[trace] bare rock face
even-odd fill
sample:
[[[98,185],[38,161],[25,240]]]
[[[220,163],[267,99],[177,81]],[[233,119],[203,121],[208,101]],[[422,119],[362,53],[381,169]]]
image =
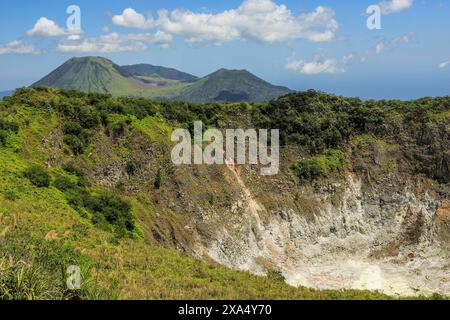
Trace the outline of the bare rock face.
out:
[[[407,181],[403,187],[389,188],[388,180],[364,191],[362,178],[349,172],[329,191],[320,190],[307,195],[317,204],[315,217],[311,220],[305,217],[297,208],[280,203],[277,211],[269,210],[259,203],[237,173],[233,171],[237,183],[242,189],[241,197],[235,201],[230,212],[225,214],[217,212],[209,228],[217,232],[206,241],[206,245],[197,249],[200,256],[206,254],[218,263],[243,270],[263,274],[269,270],[281,270],[290,284],[324,289],[329,288],[336,289],[347,288],[381,290],[392,294],[409,295],[439,292],[448,294],[450,290],[450,263],[448,247],[439,232],[443,220],[448,219],[448,203],[432,192],[421,192],[418,181]],[[339,202],[331,200],[339,195]]]

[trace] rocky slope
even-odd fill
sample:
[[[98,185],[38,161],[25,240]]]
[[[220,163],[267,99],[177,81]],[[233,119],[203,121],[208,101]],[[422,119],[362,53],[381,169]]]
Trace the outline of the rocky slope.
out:
[[[295,147],[283,147],[281,173],[273,177],[261,177],[257,166],[199,166],[177,167],[170,162],[170,148],[163,144],[153,148],[134,137],[131,149],[139,150],[140,168],[154,168],[162,164],[166,177],[164,192],[153,195],[158,219],[147,237],[168,247],[176,247],[206,261],[211,260],[223,265],[260,274],[273,270],[282,271],[288,283],[321,289],[340,289],[345,288],[379,290],[395,295],[430,294],[434,292],[450,294],[450,261],[449,257],[450,205],[449,172],[450,129],[448,120],[419,123],[419,128],[387,119],[382,126],[370,129],[379,135],[357,135],[346,145],[347,163],[340,171],[312,182],[299,181],[293,174],[289,165],[305,154]],[[103,154],[100,167],[94,164],[91,179],[108,187],[126,179],[125,188],[131,194],[139,192],[154,178],[143,170],[132,183],[123,174],[124,162],[110,162],[114,155],[104,150],[94,150],[94,154]],[[174,212],[181,215],[181,221],[175,222],[167,219],[167,212]],[[244,117],[227,125],[242,125],[248,120]],[[102,148],[113,150],[102,139]],[[157,162],[155,155],[165,155]]]
[[[449,294],[450,290],[450,245],[449,241],[450,223],[450,190],[448,184],[441,184],[423,175],[415,173],[414,167],[425,163],[415,159],[429,157],[428,169],[434,161],[440,164],[434,173],[428,172],[448,182],[449,175],[449,123],[427,124],[422,132],[411,128],[392,128],[389,124],[381,130],[397,132],[392,135],[386,132],[386,141],[375,139],[361,146],[356,138],[347,150],[349,161],[340,174],[306,185],[296,183],[285,167],[282,175],[275,178],[261,178],[255,168],[231,168],[223,173],[225,184],[236,188],[230,210],[203,210],[191,223],[190,228],[198,230],[202,241],[198,248],[193,249],[200,255],[206,255],[225,265],[262,274],[272,269],[282,270],[289,284],[318,288],[346,288],[380,290],[391,294],[406,295],[437,292]],[[440,150],[434,150],[434,159],[422,148],[431,144],[440,146]],[[286,151],[282,163],[289,163],[292,155]]]
[[[381,290],[392,295],[406,296],[433,293],[450,294],[450,172],[449,168],[450,138],[449,100],[445,97],[402,104],[398,102],[365,102],[311,92],[292,95],[267,105],[232,104],[196,105],[181,103],[156,103],[140,99],[116,99],[106,95],[90,95],[44,88],[21,90],[2,104],[4,119],[18,121],[21,125],[16,137],[13,126],[4,124],[7,134],[1,186],[20,191],[17,199],[2,190],[0,201],[9,211],[29,212],[43,225],[36,225],[38,234],[55,220],[85,219],[90,231],[97,228],[89,208],[78,208],[67,195],[50,185],[50,189],[33,189],[19,171],[26,162],[41,163],[56,177],[63,174],[76,178],[64,171],[68,163],[77,168],[94,192],[107,190],[129,201],[132,213],[145,241],[139,244],[113,235],[103,238],[113,248],[98,252],[94,231],[74,240],[80,250],[113,262],[105,267],[128,279],[121,285],[127,297],[143,296],[146,288],[154,287],[158,277],[137,261],[146,261],[150,245],[173,249],[213,265],[221,265],[262,275],[281,272],[289,285],[322,289],[358,289]],[[296,139],[303,139],[304,144],[289,142],[294,135],[284,137],[288,142],[282,146],[280,174],[262,177],[258,165],[238,166],[229,161],[227,165],[175,166],[171,161],[170,134],[174,128],[188,126],[192,119],[200,119],[219,128],[251,127],[269,118],[275,123],[278,112],[282,116],[289,114],[290,118],[280,118],[282,123],[293,126]],[[324,146],[340,148],[346,159],[343,165],[314,179],[300,179],[292,168],[292,163],[321,153],[322,137],[310,130],[317,127],[326,132]],[[66,209],[52,219],[36,218],[35,209],[22,204],[20,197],[31,194],[36,197],[41,191],[57,199],[47,203],[56,203]],[[46,125],[35,123],[37,116],[29,117],[30,112],[47,112],[41,116]],[[75,134],[84,145],[73,144]],[[204,271],[198,271],[198,277],[205,279]],[[296,125],[306,118],[309,124]],[[79,123],[84,129],[76,128],[73,122]],[[347,134],[342,143],[333,144]],[[10,157],[18,157],[14,162],[7,162]],[[303,132],[312,139],[304,141]],[[303,145],[314,146],[315,152]],[[133,244],[141,249],[134,251]]]

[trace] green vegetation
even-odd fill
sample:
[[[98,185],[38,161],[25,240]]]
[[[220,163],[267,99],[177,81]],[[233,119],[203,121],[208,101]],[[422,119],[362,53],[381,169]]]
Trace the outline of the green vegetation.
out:
[[[29,168],[24,172],[24,176],[29,179],[32,184],[37,187],[41,188],[50,186],[51,178],[51,177],[46,170],[39,166],[33,166]]]
[[[73,166],[69,165],[66,170],[74,171],[79,177],[59,176],[53,183],[55,187],[66,195],[67,202],[84,217],[89,219],[96,225],[103,229],[112,231],[121,237],[132,235],[137,231],[131,211],[131,207],[129,203],[123,200],[118,196],[109,192],[94,193],[87,187],[82,174],[76,169]]]
[[[275,270],[269,270],[267,273],[267,278],[275,281],[284,282],[286,281],[285,277],[283,276],[282,272]]]
[[[342,169],[345,163],[346,156],[343,151],[330,149],[326,151],[324,155],[318,156],[308,159],[303,159],[296,162],[292,165],[292,169],[297,176],[302,179],[310,181],[329,174],[338,170]]]
[[[0,146],[6,146],[7,142],[8,134],[11,132],[17,134],[19,129],[19,125],[17,123],[13,122],[9,122],[2,119],[0,119]]]
[[[49,300],[91,299],[98,298],[107,298],[107,293],[97,289],[92,281],[91,266],[92,261],[87,257],[82,255],[69,246],[61,245],[56,242],[30,237],[18,231],[12,231],[6,235],[0,238],[0,300]],[[69,265],[77,265],[83,271],[82,276],[85,280],[79,290],[68,290],[66,284],[67,275],[66,270]]]
[[[110,61],[106,59],[98,57],[85,57],[83,58],[73,58],[69,60],[61,66],[42,79],[35,83],[35,85],[43,85],[57,87],[67,89],[76,89],[87,92],[98,92],[103,93],[110,92],[114,84],[112,83],[115,81],[127,82],[126,74],[122,73],[119,67]]]
[[[147,64],[136,64],[138,65],[123,66],[122,69],[131,74],[135,76],[144,77],[159,77],[163,79],[167,79],[181,81],[193,81],[198,78],[187,73],[182,72],[172,68],[167,68],[159,66],[155,66]]]
[[[184,214],[158,204],[167,198],[172,203],[184,197],[178,189],[170,190],[173,186],[183,180],[183,171],[175,173],[167,163],[171,129],[180,127],[191,128],[193,120],[202,120],[207,126],[232,127],[280,128],[283,145],[296,149],[292,171],[305,183],[344,169],[357,149],[367,149],[377,142],[415,141],[412,146],[395,152],[404,152],[412,170],[445,183],[450,181],[447,158],[446,117],[431,117],[430,113],[442,115],[449,110],[450,98],[428,98],[410,102],[396,101],[364,101],[333,96],[313,91],[291,94],[269,103],[216,103],[158,102],[137,98],[116,98],[108,94],[90,93],[37,87],[20,90],[0,103],[0,299],[100,299],[104,298],[169,299],[390,299],[386,295],[376,292],[348,290],[317,290],[290,287],[283,282],[283,275],[276,271],[269,271],[268,277],[260,277],[196,260],[174,248],[179,248],[178,228],[185,225]],[[65,287],[67,265],[79,265],[84,273],[81,291],[68,292]],[[233,195],[205,189],[204,202],[213,205],[230,204]],[[119,182],[123,182],[123,190],[114,188]],[[390,159],[378,161],[383,167]],[[304,202],[297,193],[295,201]]]
[[[366,107],[362,101],[358,99],[351,99],[333,96],[313,91],[310,91],[299,94],[291,94],[271,102],[261,108],[261,115],[257,115],[257,120],[260,127],[279,128],[281,132],[281,139],[283,144],[296,144],[302,146],[310,153],[315,154],[320,153],[329,148],[335,148],[344,145],[353,133],[363,130],[368,125],[373,122],[373,117],[372,113],[377,113],[372,108]]]
[[[0,146],[6,146],[7,142],[7,138],[8,136],[7,132],[3,131],[0,131]]]
[[[129,203],[124,201],[113,194],[105,192],[97,195],[91,195],[82,199],[83,200],[82,204],[89,210],[94,213],[94,223],[102,225],[108,223],[116,227],[116,231],[122,234],[133,231],[135,227],[131,212],[131,207]]]
[[[363,151],[368,149],[371,146],[378,142],[379,140],[377,137],[372,134],[365,134],[361,135],[355,136],[352,140],[353,145],[354,144],[356,148]]]
[[[259,78],[245,70],[231,70],[221,69],[211,74],[198,80],[191,85],[184,88],[175,98],[177,100],[182,100],[198,102],[203,102],[226,101],[230,102],[251,101],[269,101],[292,91],[285,87],[275,86]]]
[[[159,168],[156,175],[155,179],[154,184],[155,189],[160,189],[162,185],[163,181],[162,171],[161,168]]]

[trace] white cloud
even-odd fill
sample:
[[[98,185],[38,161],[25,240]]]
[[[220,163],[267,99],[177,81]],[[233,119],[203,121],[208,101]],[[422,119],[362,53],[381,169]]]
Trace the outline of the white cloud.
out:
[[[35,24],[33,29],[27,31],[27,35],[32,36],[42,37],[59,36],[66,34],[65,30],[57,25],[54,21],[50,20],[45,17],[41,17]]]
[[[445,61],[439,64],[438,67],[441,69],[447,68],[450,64],[450,59],[449,61]]]
[[[375,48],[376,54],[380,54],[384,51],[386,46],[384,42],[379,42],[376,46]]]
[[[15,40],[3,45],[0,45],[0,55],[9,54],[19,54],[26,55],[30,54],[32,55],[36,55],[41,53],[41,51],[34,46],[30,44],[26,44],[21,41]]]
[[[413,5],[414,1],[415,0],[386,0],[388,1],[383,1],[379,3],[379,5],[383,14],[391,14],[399,12],[408,9]]]
[[[79,34],[70,34],[72,35],[68,35],[67,39],[70,40],[78,40],[82,39],[82,36]]]
[[[344,64],[348,64],[352,59],[353,61],[354,56],[351,52],[350,54],[344,56],[342,60]]]
[[[411,38],[410,35],[405,35],[397,37],[394,38],[390,41],[392,45],[394,45],[407,44],[411,42]]]
[[[131,8],[126,8],[121,15],[117,15],[113,16],[112,20],[114,24],[121,26],[133,28],[144,29],[149,29],[153,27],[154,23],[152,16],[147,19],[146,20],[145,16],[137,12]]]
[[[155,44],[161,47],[167,47],[172,40],[172,36],[158,30],[155,34],[149,34],[139,33],[123,35],[115,32],[93,38],[89,38],[74,40],[62,40],[58,45],[58,51],[63,52],[118,52],[141,51],[147,49],[149,44]]]
[[[165,48],[169,46],[173,39],[173,36],[169,34],[162,31],[158,30],[154,35],[150,36],[150,42],[158,45]]]
[[[339,64],[339,63],[336,59],[326,58],[326,59],[316,56],[313,61],[307,62],[303,60],[298,60],[290,58],[285,66],[286,69],[300,74],[311,75],[315,75],[325,73],[330,74],[334,74],[341,73],[345,72],[345,68]],[[348,60],[348,55],[342,59],[345,61],[347,56]]]
[[[377,44],[376,43],[375,50],[376,54],[380,54],[384,52],[386,49],[395,47],[400,45],[409,44],[411,41],[411,35],[406,34],[406,35],[399,36],[388,40],[382,41]]]
[[[156,27],[168,34],[183,36],[189,43],[204,42],[213,42],[217,44],[237,40],[255,40],[270,43],[280,43],[298,39],[305,39],[316,42],[333,40],[339,25],[335,19],[335,12],[328,8],[319,6],[314,11],[296,16],[287,6],[277,4],[272,0],[246,0],[237,8],[224,11],[216,14],[208,13],[196,13],[188,10],[176,9],[172,11],[164,10],[159,10],[157,20],[150,19],[145,20],[144,16],[132,10],[135,18],[125,23],[124,14],[120,18],[113,17],[113,22],[119,22],[123,25],[139,27],[149,26],[151,22]]]

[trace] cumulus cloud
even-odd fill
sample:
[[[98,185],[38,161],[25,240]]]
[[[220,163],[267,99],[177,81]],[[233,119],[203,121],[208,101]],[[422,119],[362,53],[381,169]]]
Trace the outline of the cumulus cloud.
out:
[[[59,26],[53,21],[45,17],[41,17],[35,24],[33,28],[27,31],[27,35],[32,36],[41,37],[60,36],[66,34],[65,30]]]
[[[307,62],[307,61],[290,58],[286,64],[285,67],[287,70],[306,75],[315,75],[324,73],[329,74],[336,74],[345,72],[344,66],[340,64],[338,60],[330,58],[324,58],[317,56],[311,61]],[[354,57],[349,55],[343,58],[343,64],[345,64]]]
[[[169,46],[173,39],[173,36],[160,30],[158,30],[155,34],[150,36],[150,42],[156,44],[161,47],[166,48]]]
[[[143,15],[137,12],[131,8],[126,8],[121,15],[116,15],[112,17],[112,22],[116,25],[133,28],[144,29],[148,29],[153,28],[154,22],[152,17],[147,18]]]
[[[127,9],[130,16],[136,17],[125,23],[124,14],[113,17],[113,23],[140,28],[153,25],[168,34],[177,35],[185,38],[187,42],[193,43],[204,42],[213,42],[218,44],[236,40],[255,40],[270,43],[280,43],[298,39],[305,39],[316,42],[333,40],[339,25],[335,19],[335,12],[331,9],[321,6],[317,7],[314,11],[296,16],[286,5],[278,5],[272,0],[246,0],[237,8],[224,11],[216,14],[208,13],[198,13],[188,10],[176,9],[172,11],[165,10],[159,10],[157,19],[147,18],[131,9]]]
[[[389,0],[387,1],[383,1],[379,3],[379,5],[383,14],[391,14],[399,12],[408,9],[413,6],[414,0]]]
[[[450,59],[449,61],[445,61],[439,64],[438,67],[441,69],[447,68],[450,64]]]
[[[36,55],[41,53],[41,51],[34,46],[30,44],[26,44],[21,41],[15,40],[3,45],[0,45],[0,55],[11,54],[32,55]]]
[[[148,48],[148,44],[155,44],[161,47],[167,47],[172,40],[172,36],[159,30],[154,34],[139,33],[123,35],[115,32],[93,38],[89,38],[74,40],[70,40],[68,39],[60,41],[58,45],[58,51],[63,52],[81,52],[85,53],[90,52],[108,52],[106,53],[117,52],[142,51]]]

